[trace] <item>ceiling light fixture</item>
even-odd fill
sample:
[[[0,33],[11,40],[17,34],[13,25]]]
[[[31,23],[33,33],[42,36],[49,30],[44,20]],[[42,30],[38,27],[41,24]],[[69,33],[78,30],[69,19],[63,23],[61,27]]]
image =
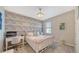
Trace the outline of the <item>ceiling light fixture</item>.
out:
[[[41,8],[39,8],[39,12],[37,14],[38,17],[41,18],[44,16],[44,13],[43,13]]]

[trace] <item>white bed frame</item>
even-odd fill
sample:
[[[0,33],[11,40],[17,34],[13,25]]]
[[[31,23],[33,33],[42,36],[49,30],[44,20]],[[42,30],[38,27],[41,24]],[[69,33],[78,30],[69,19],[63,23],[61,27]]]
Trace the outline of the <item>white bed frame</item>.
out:
[[[37,42],[39,43],[32,41],[34,40],[27,39],[27,35],[26,37],[26,40],[29,45],[31,46],[33,50],[37,53],[41,50],[48,46],[52,44],[54,40],[53,37],[50,37],[46,39],[41,42]],[[30,37],[30,36],[29,35],[29,37]],[[41,38],[40,37],[40,39],[41,39]]]

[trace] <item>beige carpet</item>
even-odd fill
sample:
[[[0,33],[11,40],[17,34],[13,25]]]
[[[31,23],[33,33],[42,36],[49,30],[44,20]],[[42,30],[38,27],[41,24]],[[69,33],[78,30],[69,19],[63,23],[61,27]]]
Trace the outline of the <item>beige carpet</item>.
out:
[[[45,50],[42,52],[40,53],[74,53],[75,52],[75,48],[70,46],[64,45],[59,45],[55,47],[52,45],[50,46]],[[15,49],[15,53],[35,53],[33,49],[27,44],[27,45],[20,47],[22,48],[18,47],[16,52],[16,50]]]

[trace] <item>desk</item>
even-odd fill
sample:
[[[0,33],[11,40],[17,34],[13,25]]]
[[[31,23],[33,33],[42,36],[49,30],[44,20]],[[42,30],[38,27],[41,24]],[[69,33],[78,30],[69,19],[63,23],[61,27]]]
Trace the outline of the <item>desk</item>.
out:
[[[20,43],[21,39],[22,40],[22,44],[24,47],[24,36],[16,36],[14,37],[10,37],[6,38],[6,52],[8,48],[8,42],[11,41],[13,45],[14,44]]]

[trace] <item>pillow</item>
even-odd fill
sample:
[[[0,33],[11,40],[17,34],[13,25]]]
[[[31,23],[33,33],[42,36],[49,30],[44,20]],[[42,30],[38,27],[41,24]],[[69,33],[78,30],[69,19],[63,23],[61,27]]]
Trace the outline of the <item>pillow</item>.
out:
[[[28,32],[27,35],[29,36],[33,36],[33,32]]]

